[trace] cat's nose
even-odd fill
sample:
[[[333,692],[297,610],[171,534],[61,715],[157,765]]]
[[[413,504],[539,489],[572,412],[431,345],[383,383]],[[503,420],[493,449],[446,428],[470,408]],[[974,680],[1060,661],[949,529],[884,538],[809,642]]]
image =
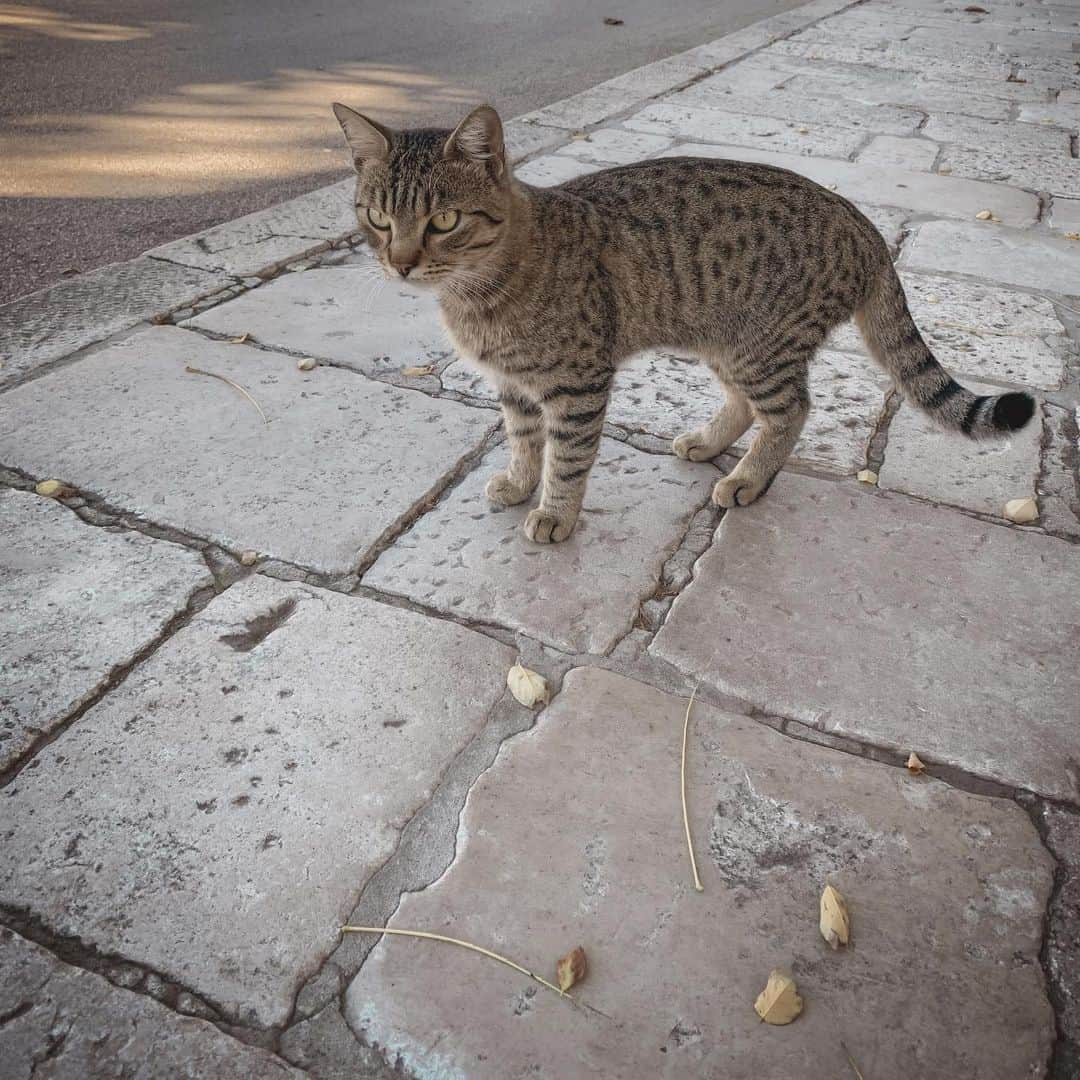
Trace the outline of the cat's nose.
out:
[[[414,260],[414,262],[392,263],[393,268],[397,271],[402,278],[407,278],[412,270],[414,269],[417,264]]]

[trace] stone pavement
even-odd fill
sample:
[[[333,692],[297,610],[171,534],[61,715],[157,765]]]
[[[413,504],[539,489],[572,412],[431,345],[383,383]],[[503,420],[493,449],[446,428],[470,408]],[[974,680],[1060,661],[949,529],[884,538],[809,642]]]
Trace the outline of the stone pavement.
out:
[[[944,362],[980,389],[1027,388],[1040,398],[1035,426],[1006,443],[978,445],[936,432],[897,397],[851,327],[836,332],[813,374],[817,406],[787,470],[759,504],[722,515],[707,500],[719,468],[675,459],[670,437],[707,417],[720,397],[700,369],[675,356],[642,355],[621,374],[579,530],[561,547],[532,547],[519,529],[527,508],[492,509],[481,489],[506,455],[491,393],[445,343],[431,299],[381,281],[352,230],[348,185],[338,185],[0,308],[0,1077],[670,1077],[1065,1078],[1080,1075],[1080,322],[1080,4],[1075,0],[817,1],[509,122],[507,136],[523,179],[548,184],[626,160],[690,153],[772,162],[801,171],[857,201],[892,245],[916,319]],[[434,942],[338,933],[342,923],[434,931],[492,948],[550,978],[557,956],[583,943],[591,966],[572,1003],[492,961]],[[790,1028],[761,1025],[751,1006],[775,966],[795,976],[806,1010]],[[849,898],[854,940],[836,953],[818,936],[818,895],[828,881]],[[554,699],[535,714],[509,696],[505,672],[518,659],[548,677]],[[678,790],[681,728],[693,690],[686,788],[704,893],[691,880]],[[1041,516],[1027,527],[1003,519],[1006,500],[1035,496]],[[68,486],[59,500],[33,493],[52,477]],[[928,764],[923,776],[902,767],[911,750]]]

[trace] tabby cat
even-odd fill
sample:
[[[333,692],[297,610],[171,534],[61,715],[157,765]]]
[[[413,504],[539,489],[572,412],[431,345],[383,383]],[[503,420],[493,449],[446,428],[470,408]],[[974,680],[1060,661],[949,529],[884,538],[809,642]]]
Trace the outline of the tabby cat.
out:
[[[539,505],[528,514],[524,532],[536,543],[561,542],[574,530],[597,451],[614,374],[620,362],[645,349],[664,348],[704,360],[725,390],[723,406],[706,425],[674,439],[675,454],[694,461],[710,460],[728,449],[757,421],[757,434],[737,465],[714,486],[713,501],[723,507],[746,506],[765,491],[793,449],[809,411],[808,365],[832,329],[853,316],[872,354],[914,403],[940,424],[976,438],[1007,433],[1026,424],[1035,405],[1026,393],[977,396],[954,381],[936,360],[915,326],[886,244],[866,217],[842,197],[795,173],[761,164],[685,157],[655,159],[593,173],[550,188],[534,188],[512,177],[497,111],[486,105],[474,109],[454,130],[393,131],[341,105],[334,105],[358,173],[356,204],[360,228],[387,272],[436,289],[451,341],[489,377],[498,391],[511,453],[509,468],[489,479],[485,495],[504,507],[527,501],[543,479]]]

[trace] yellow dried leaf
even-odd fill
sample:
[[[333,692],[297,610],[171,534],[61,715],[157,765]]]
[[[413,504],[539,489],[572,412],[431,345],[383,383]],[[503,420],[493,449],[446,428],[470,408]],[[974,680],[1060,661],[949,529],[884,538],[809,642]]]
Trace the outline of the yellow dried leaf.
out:
[[[435,370],[433,365],[427,365],[423,366],[411,366],[402,368],[400,373],[403,377],[412,378],[424,377],[432,374]]]
[[[587,961],[585,952],[582,946],[578,946],[558,960],[556,968],[557,982],[560,990],[564,992],[583,980],[587,972]]]
[[[316,359],[312,357],[304,357],[297,361],[297,368],[301,371],[306,372],[314,370],[319,365]]]
[[[975,218],[978,220],[991,220],[993,216],[992,211],[984,209],[976,213]]]
[[[850,937],[850,920],[843,896],[832,885],[826,885],[820,899],[820,914],[819,929],[825,941],[835,950],[841,945],[847,945]]]
[[[796,991],[794,979],[775,968],[770,974],[766,988],[756,999],[754,1007],[761,1020],[774,1025],[784,1025],[793,1021],[802,1011],[803,1001]]]
[[[51,498],[58,498],[66,494],[68,490],[65,484],[59,480],[49,479],[38,483],[35,488],[36,493],[41,496]]]
[[[1028,497],[1010,500],[1004,505],[1004,515],[1007,520],[1019,524],[1026,524],[1036,521],[1039,516],[1038,506],[1035,498]]]
[[[1065,238],[1071,240],[1080,240],[1080,232],[1065,232]]]
[[[533,708],[537,703],[547,703],[549,693],[546,680],[536,672],[526,668],[519,664],[515,664],[509,671],[507,675],[507,685],[514,698],[521,704],[528,708]]]
[[[245,332],[240,336],[229,338],[227,343],[238,344],[246,343],[250,337],[249,333]]]
[[[926,767],[924,762],[918,756],[915,752],[911,752],[905,766],[912,775],[918,775],[924,772]]]
[[[860,482],[872,485],[876,485],[878,480],[878,474],[871,470],[865,469],[859,471],[856,475],[856,479]]]

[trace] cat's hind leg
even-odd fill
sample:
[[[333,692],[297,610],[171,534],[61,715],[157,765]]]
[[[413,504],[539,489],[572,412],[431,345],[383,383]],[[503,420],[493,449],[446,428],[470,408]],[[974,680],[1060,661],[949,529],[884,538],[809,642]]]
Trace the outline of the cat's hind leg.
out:
[[[673,441],[674,453],[681,458],[693,461],[704,461],[712,459],[730,448],[751,426],[754,416],[750,403],[740,391],[729,385],[725,385],[725,397],[723,406],[707,423],[700,428],[683,433]]]

